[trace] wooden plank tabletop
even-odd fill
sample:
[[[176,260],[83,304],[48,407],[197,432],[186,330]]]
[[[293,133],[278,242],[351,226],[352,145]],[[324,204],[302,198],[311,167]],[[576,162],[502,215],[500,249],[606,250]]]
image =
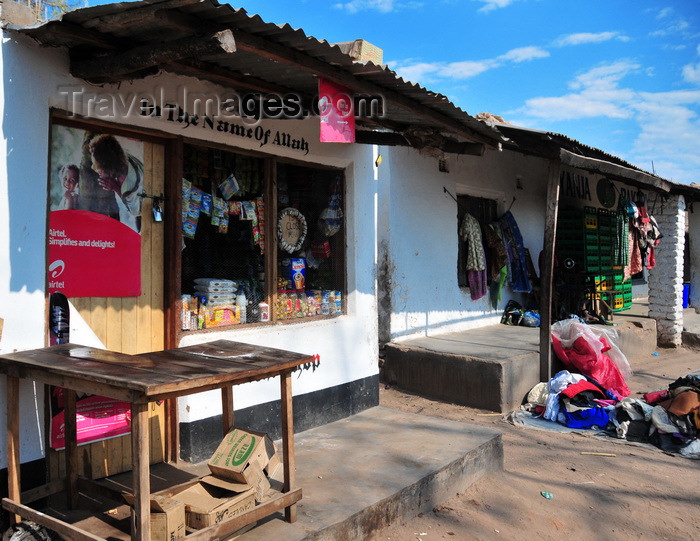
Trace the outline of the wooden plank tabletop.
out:
[[[90,347],[70,344],[0,355],[0,373],[22,378],[35,380],[72,389],[134,402],[149,401],[192,393],[223,386],[266,378],[314,361],[313,356],[273,348],[223,340],[209,343],[138,355],[128,355]]]

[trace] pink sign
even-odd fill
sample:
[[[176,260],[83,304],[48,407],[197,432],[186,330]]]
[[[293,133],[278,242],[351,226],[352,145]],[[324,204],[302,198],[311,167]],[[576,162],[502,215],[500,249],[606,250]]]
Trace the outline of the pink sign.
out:
[[[351,143],[355,142],[355,130],[354,103],[352,93],[346,88],[338,85],[319,77],[319,94],[320,142],[334,142]]]
[[[49,293],[60,292],[69,297],[118,297],[139,296],[141,292],[141,235],[122,222],[95,212],[80,210],[59,210],[50,212],[48,259],[49,263],[48,286]]]
[[[76,405],[77,441],[79,445],[116,437],[130,433],[130,404],[101,396],[91,396],[77,401]],[[50,446],[56,450],[62,450],[65,446],[65,433],[64,410],[52,417],[51,423]]]

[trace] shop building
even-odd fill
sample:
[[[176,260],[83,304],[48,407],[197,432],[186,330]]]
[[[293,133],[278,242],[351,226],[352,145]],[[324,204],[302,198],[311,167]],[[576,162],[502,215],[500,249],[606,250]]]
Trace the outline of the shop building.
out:
[[[295,430],[305,430],[358,412],[378,404],[377,214],[379,192],[387,182],[395,146],[417,144],[477,155],[498,146],[502,136],[433,93],[404,81],[382,66],[356,61],[338,48],[285,26],[277,26],[215,2],[169,1],[90,7],[32,27],[7,26],[2,43],[3,106],[2,222],[0,284],[1,352],[39,348],[58,338],[111,351],[138,354],[226,339],[316,355],[317,363],[294,376]],[[151,458],[198,461],[210,455],[220,439],[221,401],[211,392],[153,406]],[[356,144],[319,143],[321,127],[314,102],[322,78],[357,97]],[[53,456],[43,405],[51,400],[42,385],[22,385],[21,461],[27,465]],[[236,423],[279,436],[279,386],[273,381],[240,385],[235,395]],[[126,439],[115,438],[81,447],[93,478],[129,468]],[[61,312],[60,292],[68,299],[69,326],[63,329],[50,315]]]
[[[684,253],[693,254],[692,202],[700,195],[696,186],[677,184],[646,172],[614,156],[559,134],[520,128],[484,115],[507,138],[500,152],[486,151],[482,157],[442,155],[440,160],[413,152],[392,153],[391,188],[383,192],[386,227],[379,228],[380,265],[380,341],[387,346],[384,379],[400,387],[471,406],[506,411],[518,406],[532,385],[551,377],[550,323],[574,314],[595,323],[610,321],[630,308],[634,299],[649,303],[648,317],[656,321],[656,345],[677,347],[682,343],[683,289],[693,291],[693,264],[684,263]],[[449,346],[450,333],[475,333],[482,327],[527,319],[530,326],[539,326],[539,354],[523,355],[530,347],[518,347],[518,336],[503,325],[500,335],[513,337],[509,356],[505,342],[497,354],[491,356],[480,346],[469,352],[467,343],[485,346],[476,334],[473,341],[455,337],[453,349]],[[485,233],[490,228],[505,242],[507,255],[495,253]],[[464,230],[466,214],[471,215],[482,235],[476,238]],[[481,261],[469,254],[470,244],[484,250]],[[416,233],[409,237],[401,233],[416,222]],[[636,268],[630,257],[630,247],[636,247]],[[423,340],[431,337],[443,338],[439,341]],[[630,227],[635,237],[629,244]]]
[[[665,237],[657,252],[657,270],[649,273],[650,316],[659,313],[660,342],[678,343],[682,288],[683,225],[687,205],[697,197],[697,189],[668,182],[564,137],[479,122],[440,96],[400,79],[386,68],[348,56],[343,50],[286,26],[277,26],[215,2],[169,0],[93,7],[32,27],[11,26],[4,30],[2,49],[3,162],[0,171],[0,218],[6,225],[0,238],[0,318],[4,319],[0,352],[42,347],[50,341],[50,294],[64,291],[70,303],[70,341],[134,355],[225,339],[317,355],[318,363],[295,378],[295,427],[299,431],[347,416],[378,404],[378,345],[419,336],[474,329],[499,322],[509,300],[539,306],[543,321],[551,314],[556,222],[570,208],[610,209],[597,190],[605,178],[618,196],[625,190],[660,202],[654,211]],[[522,277],[539,276],[540,290],[527,281],[473,299],[460,230],[466,212],[488,222],[509,212],[523,241]],[[220,438],[221,401],[210,393],[153,406],[159,455],[197,461],[209,455]],[[321,143],[317,104],[321,78],[355,97],[355,143]],[[277,435],[280,393],[275,383],[263,381],[236,389],[236,423]],[[22,424],[22,462],[33,463],[51,454],[44,414],[45,390],[40,386],[22,386],[22,411],[35,413]],[[106,168],[95,164],[95,146],[113,140],[124,150],[122,190],[110,189]],[[130,238],[125,252],[114,253],[115,237],[101,237],[101,220],[74,223],[84,213],[100,214],[120,224],[116,239]],[[66,289],[62,251],[85,247],[73,293]],[[124,443],[119,438],[84,447],[91,463],[120,455]],[[541,373],[550,367],[548,324],[541,327]],[[113,459],[107,472],[95,468],[94,476],[129,467]]]

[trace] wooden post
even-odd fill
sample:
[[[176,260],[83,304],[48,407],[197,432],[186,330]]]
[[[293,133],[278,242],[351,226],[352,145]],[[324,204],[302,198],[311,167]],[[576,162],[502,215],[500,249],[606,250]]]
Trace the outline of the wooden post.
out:
[[[548,167],[549,173],[547,193],[542,266],[540,270],[541,280],[540,314],[541,318],[540,329],[540,381],[548,381],[551,376],[551,350],[550,339],[552,319],[552,297],[553,287],[554,249],[556,238],[556,229],[558,213],[560,182],[560,160],[551,160]]]
[[[150,541],[150,489],[149,466],[149,432],[148,403],[131,403],[131,423],[133,475],[134,511],[132,517],[131,540],[136,541]]]
[[[284,485],[283,492],[291,492],[295,487],[295,466],[294,445],[293,422],[292,394],[291,379],[291,371],[285,371],[281,376],[281,408],[283,451],[284,481]],[[288,522],[293,523],[297,521],[297,510],[296,505],[291,505],[285,508],[285,517]]]
[[[181,279],[181,244],[182,240],[181,197],[181,185],[183,161],[183,139],[179,137],[166,145],[165,190],[168,200],[165,215],[165,251],[163,264],[165,309],[165,335],[164,340],[166,349],[172,349],[178,347],[178,333],[181,328],[180,319],[181,298],[179,286]],[[177,398],[166,399],[165,408],[165,461],[176,464],[179,460],[179,450],[180,446],[178,402]]]
[[[233,393],[232,386],[228,385],[221,388],[222,404],[222,416],[223,434],[225,437],[234,425],[234,414]]]
[[[77,412],[76,401],[76,393],[74,390],[63,388],[64,406],[64,419],[65,431],[64,435],[65,451],[66,473],[66,482],[67,502],[69,509],[74,509],[78,507],[78,469],[79,465],[77,445],[77,425],[76,416]]]
[[[7,410],[7,424],[6,428],[7,448],[8,492],[8,498],[20,504],[21,493],[20,482],[20,446],[19,429],[20,425],[19,388],[19,379],[11,376],[7,376],[7,398],[6,402]],[[10,514],[10,521],[15,524],[21,521],[21,517],[16,514]]]

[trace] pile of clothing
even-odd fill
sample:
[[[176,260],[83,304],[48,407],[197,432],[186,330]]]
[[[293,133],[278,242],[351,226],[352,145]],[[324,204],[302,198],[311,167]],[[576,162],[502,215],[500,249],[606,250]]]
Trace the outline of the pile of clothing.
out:
[[[639,399],[629,397],[617,398],[614,393],[590,377],[562,370],[547,382],[538,383],[528,394],[528,402],[523,408],[550,421],[559,423],[573,429],[599,429],[613,437],[634,442],[650,443],[665,451],[679,454],[689,458],[700,459],[700,373],[689,374],[676,380],[666,389],[645,394]]]
[[[700,371],[679,378],[665,389],[644,394],[641,399],[632,398],[625,380],[632,374],[626,358],[615,344],[615,331],[605,327],[592,327],[574,320],[566,320],[553,325],[552,340],[555,352],[567,369],[559,372],[547,382],[538,383],[529,392],[524,409],[536,415],[575,429],[599,429],[614,437],[636,442],[650,443],[666,451],[676,453],[686,457],[700,459]]]

